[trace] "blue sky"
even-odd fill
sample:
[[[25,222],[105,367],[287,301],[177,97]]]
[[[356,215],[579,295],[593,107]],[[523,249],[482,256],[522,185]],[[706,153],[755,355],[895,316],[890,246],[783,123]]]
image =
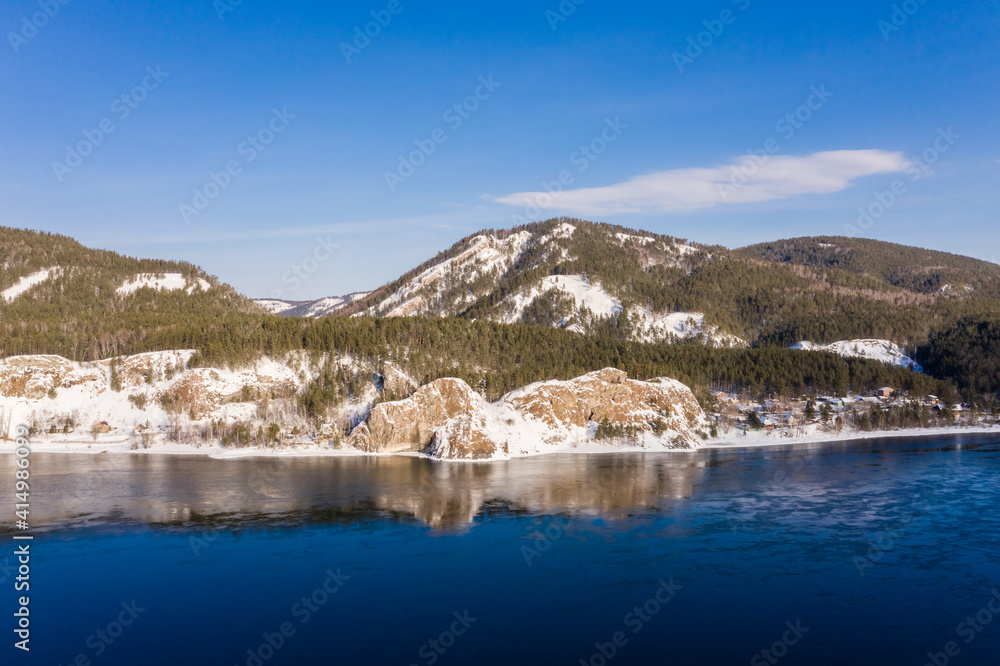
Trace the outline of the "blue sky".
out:
[[[508,227],[530,212],[537,219],[569,214],[731,247],[792,236],[849,233],[998,260],[997,212],[1000,208],[1000,16],[991,0],[903,2],[800,3],[754,0],[678,3],[540,2],[345,1],[336,3],[207,0],[173,2],[0,1],[0,86],[0,224],[64,233],[91,245],[129,254],[192,260],[254,298],[277,294],[298,300],[374,288],[478,229]],[[297,290],[283,279],[290,267],[337,246]],[[375,37],[344,49],[375,18],[383,19]],[[549,200],[537,194],[563,176],[563,192]],[[876,213],[859,226],[859,207]]]

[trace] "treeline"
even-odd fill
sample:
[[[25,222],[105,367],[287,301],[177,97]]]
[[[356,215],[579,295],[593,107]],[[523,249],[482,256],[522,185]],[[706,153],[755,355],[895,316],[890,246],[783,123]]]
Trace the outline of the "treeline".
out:
[[[953,378],[961,392],[970,400],[986,395],[992,395],[1000,391],[1000,316],[992,318],[966,318],[951,326],[931,335],[927,343],[921,347],[918,357],[926,370],[934,375]]]
[[[419,318],[329,318],[318,320],[234,317],[193,329],[156,332],[135,350],[189,348],[200,350],[192,363],[218,366],[248,364],[263,355],[278,356],[294,350],[347,356],[375,367],[391,359],[422,384],[445,376],[461,378],[491,399],[535,381],[571,378],[606,367],[617,367],[636,378],[673,377],[692,387],[712,387],[758,395],[783,395],[795,398],[812,392],[845,395],[849,392],[868,392],[884,385],[922,395],[947,392],[948,383],[901,368],[863,359],[845,359],[828,353],[807,353],[773,347],[750,349],[714,349],[695,344],[642,344],[605,336],[580,335],[561,330],[519,324],[509,325],[459,319]],[[350,393],[335,376],[328,375],[311,395],[313,409]]]

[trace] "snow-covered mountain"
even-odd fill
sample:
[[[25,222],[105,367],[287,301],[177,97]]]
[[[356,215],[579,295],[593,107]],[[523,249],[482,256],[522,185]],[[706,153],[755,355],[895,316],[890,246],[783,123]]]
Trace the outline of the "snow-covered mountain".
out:
[[[629,339],[650,342],[693,338],[713,346],[746,346],[748,342],[714,324],[703,312],[657,307],[647,302],[639,302],[631,291],[627,272],[689,274],[694,267],[713,256],[703,248],[657,234],[626,233],[580,221],[553,221],[511,231],[483,232],[464,239],[438,257],[374,292],[304,303],[269,300],[256,301],[273,313],[285,316],[310,317],[344,314],[383,317],[417,316],[482,318],[503,323],[538,323],[585,333],[627,323]],[[590,255],[601,256],[600,261],[628,269],[619,276],[591,264]]]

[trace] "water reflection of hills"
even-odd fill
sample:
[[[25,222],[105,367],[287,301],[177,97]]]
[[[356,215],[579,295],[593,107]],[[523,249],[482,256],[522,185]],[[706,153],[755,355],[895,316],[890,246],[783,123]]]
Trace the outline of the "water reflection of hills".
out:
[[[163,456],[36,454],[33,458],[32,518],[36,526],[51,529],[92,524],[135,523],[154,525],[184,525],[207,523],[236,527],[258,524],[349,523],[377,520],[419,521],[437,529],[461,529],[472,524],[478,515],[495,510],[541,514],[593,515],[611,519],[626,517],[634,511],[689,497],[712,457],[694,453],[673,455],[555,456],[487,463],[447,464],[414,457],[274,458],[215,460],[198,457]],[[0,470],[11,462],[0,458]]]

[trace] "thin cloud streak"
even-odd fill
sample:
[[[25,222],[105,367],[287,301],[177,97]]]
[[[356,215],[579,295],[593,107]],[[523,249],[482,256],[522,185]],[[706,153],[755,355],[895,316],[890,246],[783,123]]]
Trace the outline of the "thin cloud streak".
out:
[[[711,168],[673,169],[636,177],[626,182],[604,187],[568,190],[550,195],[545,192],[521,192],[498,198],[497,202],[514,206],[564,211],[584,216],[636,213],[689,211],[725,204],[742,204],[784,199],[799,195],[836,193],[850,187],[856,179],[867,176],[902,172],[910,163],[901,153],[878,150],[843,150],[822,152],[803,157],[785,156],[743,157],[730,164]]]

